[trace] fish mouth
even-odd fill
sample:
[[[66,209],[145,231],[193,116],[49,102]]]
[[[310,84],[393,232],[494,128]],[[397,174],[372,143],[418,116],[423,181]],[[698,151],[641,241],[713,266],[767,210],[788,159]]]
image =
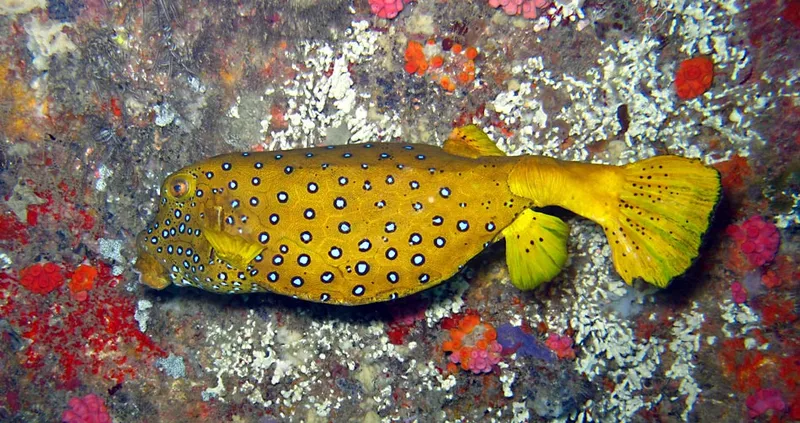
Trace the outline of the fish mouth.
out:
[[[161,290],[172,284],[165,270],[158,261],[156,257],[150,252],[149,241],[147,231],[144,230],[138,234],[136,239],[137,259],[133,269],[138,273],[140,283],[154,289]]]

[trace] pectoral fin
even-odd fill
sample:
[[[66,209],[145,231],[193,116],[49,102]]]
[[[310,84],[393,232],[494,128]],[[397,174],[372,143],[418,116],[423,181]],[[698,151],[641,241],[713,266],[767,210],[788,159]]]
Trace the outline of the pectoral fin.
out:
[[[251,262],[264,248],[262,245],[251,243],[241,237],[232,235],[217,230],[206,229],[203,233],[206,238],[213,248],[217,257],[238,269],[246,269]]]
[[[556,217],[531,210],[524,210],[513,223],[503,230],[503,235],[506,240],[506,258],[512,283],[520,290],[531,290],[552,279],[559,274],[567,259],[567,247],[566,243],[569,230],[565,222]]]

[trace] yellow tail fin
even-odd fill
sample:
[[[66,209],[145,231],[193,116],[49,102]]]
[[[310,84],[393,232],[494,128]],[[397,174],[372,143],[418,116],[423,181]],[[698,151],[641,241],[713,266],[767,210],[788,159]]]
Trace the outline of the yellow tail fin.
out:
[[[554,205],[563,207],[596,222],[603,227],[610,244],[616,270],[628,284],[638,277],[659,287],[666,287],[673,278],[685,272],[697,256],[702,237],[708,228],[711,215],[720,195],[719,173],[698,160],[674,156],[659,156],[621,167],[559,161],[542,157],[524,157],[509,175],[509,185],[515,194],[532,199],[537,207]]]

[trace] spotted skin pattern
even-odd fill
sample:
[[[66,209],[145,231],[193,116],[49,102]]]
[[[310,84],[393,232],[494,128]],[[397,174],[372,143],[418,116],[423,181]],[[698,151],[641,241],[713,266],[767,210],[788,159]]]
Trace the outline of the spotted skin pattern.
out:
[[[161,288],[172,282],[220,293],[272,292],[311,301],[350,305],[384,301],[406,296],[441,283],[490,243],[500,238],[500,233],[523,210],[533,205],[531,200],[512,194],[507,181],[516,159],[509,157],[484,157],[473,159],[449,154],[435,146],[382,143],[269,152],[227,154],[203,161],[174,173],[165,180],[156,219],[139,236],[140,268],[145,284]],[[226,240],[215,249],[208,238]]]

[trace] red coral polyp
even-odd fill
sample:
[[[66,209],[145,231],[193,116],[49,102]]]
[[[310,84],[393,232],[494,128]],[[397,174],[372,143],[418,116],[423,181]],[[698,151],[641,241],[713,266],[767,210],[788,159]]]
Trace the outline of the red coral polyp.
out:
[[[64,275],[61,267],[53,263],[37,263],[25,268],[20,271],[19,283],[31,292],[43,295],[45,295],[60,287],[64,281]]]
[[[675,86],[678,97],[684,100],[688,100],[699,96],[706,92],[711,86],[713,81],[713,62],[707,57],[701,56],[681,61],[675,76]]]

